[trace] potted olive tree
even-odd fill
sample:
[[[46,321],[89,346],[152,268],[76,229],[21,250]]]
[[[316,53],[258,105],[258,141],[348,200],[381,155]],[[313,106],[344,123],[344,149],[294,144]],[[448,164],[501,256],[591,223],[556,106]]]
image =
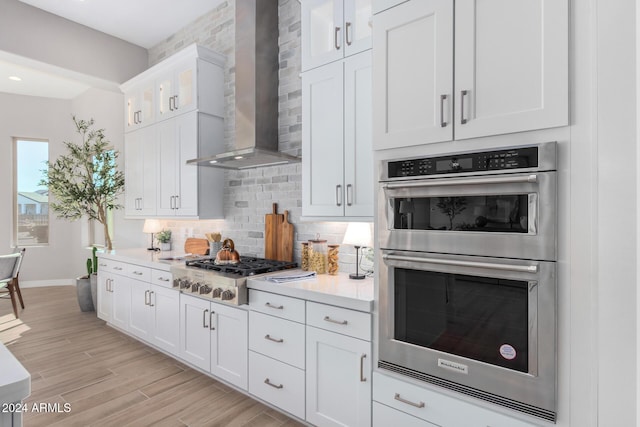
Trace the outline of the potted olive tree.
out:
[[[123,208],[116,199],[124,191],[124,173],[117,168],[118,151],[111,149],[102,129],[93,130],[94,120],[80,120],[73,116],[73,120],[76,130],[83,140],[79,143],[63,142],[67,149],[67,154],[62,155],[53,162],[47,162],[47,169],[43,171],[43,178],[40,184],[47,187],[53,199],[49,207],[62,219],[77,220],[85,216],[103,225],[105,240],[105,249],[112,250],[112,242],[108,226],[107,215],[108,211]],[[89,275],[95,280],[96,275]]]

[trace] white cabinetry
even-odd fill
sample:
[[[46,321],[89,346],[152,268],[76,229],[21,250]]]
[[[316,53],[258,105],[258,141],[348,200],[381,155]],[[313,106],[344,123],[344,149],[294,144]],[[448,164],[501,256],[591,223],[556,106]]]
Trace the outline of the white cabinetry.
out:
[[[141,128],[125,126],[125,147],[126,179],[125,215],[132,217],[181,217],[193,219],[211,219],[223,217],[223,170],[186,165],[186,161],[194,158],[214,155],[224,150],[224,57],[197,45],[192,45],[120,86],[125,93],[150,84],[154,85],[155,120],[151,126]]]
[[[125,98],[125,132],[131,131],[152,124],[155,120],[155,86],[153,81],[144,81],[129,87],[124,94]]]
[[[307,302],[306,353],[306,420],[317,426],[371,426],[371,365],[372,361],[371,342],[362,338],[370,339],[371,331],[371,319],[370,314],[315,303]]]
[[[371,0],[303,0],[301,12],[302,28],[302,70],[305,71],[371,48],[371,18],[372,14]]]
[[[243,389],[247,390],[247,371],[248,357],[247,340],[248,316],[245,310],[212,302],[192,296],[182,294],[180,301],[180,325],[181,331],[179,356],[188,362],[222,379]]]
[[[99,270],[97,288],[98,294],[97,299],[98,307],[96,308],[97,312],[97,317],[107,322],[111,322],[113,301],[111,290],[113,279],[111,274]],[[103,263],[99,265],[103,265],[106,266],[107,264]]]
[[[157,168],[157,148],[156,133],[157,129],[153,126],[149,126],[125,134],[125,146],[124,150],[125,168],[125,215],[132,217],[139,216],[145,217],[154,216],[156,212]]]
[[[371,105],[371,50],[306,72],[302,74],[303,106],[303,140],[302,144],[303,156],[303,216],[336,218],[373,216],[373,171]]]
[[[395,378],[377,372],[373,374],[374,424],[382,426],[375,418],[375,414],[384,406],[392,408],[436,425],[443,426],[455,426],[462,425],[470,427],[531,427],[535,425],[463,401]],[[423,425],[408,417],[413,422],[406,425]]]
[[[126,264],[112,261],[110,262],[100,262],[98,273],[98,317],[124,330],[128,330],[130,311],[130,284],[128,278],[124,275]]]
[[[412,0],[386,10],[374,16],[373,97],[374,149],[382,149],[524,131],[566,125],[568,121],[568,5],[566,0],[542,0],[534,2],[513,2],[504,0],[482,3],[466,0],[452,2],[445,0]],[[417,43],[421,44],[419,50],[410,48]]]

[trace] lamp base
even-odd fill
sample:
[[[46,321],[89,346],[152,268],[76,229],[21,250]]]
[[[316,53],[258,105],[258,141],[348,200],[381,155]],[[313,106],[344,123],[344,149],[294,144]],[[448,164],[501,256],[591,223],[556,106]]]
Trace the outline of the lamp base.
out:
[[[363,274],[351,273],[353,274],[349,274],[349,278],[351,279],[360,280],[365,279],[366,276]]]
[[[156,247],[151,247],[146,249],[149,251],[160,251],[160,248]]]

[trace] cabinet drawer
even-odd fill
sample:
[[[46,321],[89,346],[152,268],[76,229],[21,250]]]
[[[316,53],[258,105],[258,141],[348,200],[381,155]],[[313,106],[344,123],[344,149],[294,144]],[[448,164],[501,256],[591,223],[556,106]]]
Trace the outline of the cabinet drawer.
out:
[[[305,372],[299,369],[251,351],[249,353],[249,392],[254,395],[292,414],[301,419],[305,419]]]
[[[307,302],[307,324],[319,328],[365,340],[371,342],[371,314],[342,308],[328,305],[311,302]]]
[[[273,358],[285,363],[304,369],[305,367],[305,326],[298,323],[256,312],[250,312],[249,319],[249,349]]]
[[[413,416],[381,404],[377,402],[373,402],[373,427],[386,427],[396,425],[394,426],[411,427],[437,427],[436,425],[415,417]]]
[[[121,275],[126,275],[126,271],[129,265],[125,263],[117,261],[110,260],[106,262],[107,266],[105,267],[105,271],[109,271],[109,272]]]
[[[163,287],[168,288],[172,288],[172,276],[170,272],[161,270],[151,269],[151,283]]]
[[[128,277],[145,282],[151,282],[151,268],[130,264],[125,264],[125,275]]]
[[[453,425],[464,425],[470,427],[533,427],[534,425],[467,402],[384,375],[374,371],[373,378],[373,400],[435,424],[444,426]]]
[[[301,323],[305,323],[305,301],[298,299],[262,291],[250,290],[249,295],[249,306],[252,311],[257,311]]]
[[[113,261],[108,259],[102,258],[98,258],[98,272],[103,271],[112,271],[112,267]]]

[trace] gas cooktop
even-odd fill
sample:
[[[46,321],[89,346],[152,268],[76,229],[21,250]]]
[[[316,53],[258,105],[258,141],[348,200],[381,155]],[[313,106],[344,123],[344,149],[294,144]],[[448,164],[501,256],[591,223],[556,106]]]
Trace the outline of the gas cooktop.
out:
[[[234,264],[215,264],[215,257],[208,257],[191,260],[186,260],[186,266],[191,267],[195,267],[218,272],[234,274],[242,276],[249,276],[288,269],[296,268],[297,264],[294,262],[270,260],[267,259],[241,256],[239,262]]]

